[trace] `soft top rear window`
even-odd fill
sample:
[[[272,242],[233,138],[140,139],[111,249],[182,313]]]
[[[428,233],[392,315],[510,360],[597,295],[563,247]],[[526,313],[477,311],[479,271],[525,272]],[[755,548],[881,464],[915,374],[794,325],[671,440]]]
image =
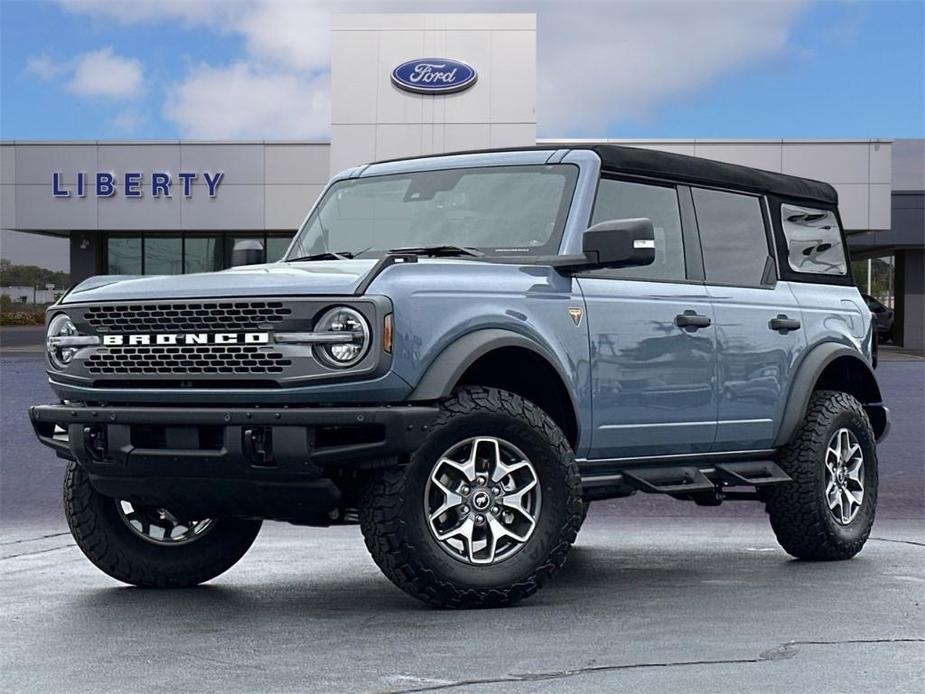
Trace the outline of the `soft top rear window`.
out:
[[[840,227],[834,211],[801,206],[788,203],[781,203],[781,223],[786,244],[788,264],[791,270],[798,273],[821,275],[846,276],[848,265]]]

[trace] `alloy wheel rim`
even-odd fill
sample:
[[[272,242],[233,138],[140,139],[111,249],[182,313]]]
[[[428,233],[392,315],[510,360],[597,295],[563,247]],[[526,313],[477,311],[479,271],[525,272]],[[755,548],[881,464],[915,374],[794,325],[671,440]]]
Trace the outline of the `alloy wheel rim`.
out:
[[[864,459],[862,449],[854,433],[849,428],[840,428],[832,435],[827,446],[825,457],[825,496],[830,512],[838,524],[847,525],[854,520],[861,508],[864,498]]]
[[[535,530],[541,507],[541,492],[538,475],[532,463],[517,447],[500,438],[483,436],[466,439],[456,444],[439,457],[428,478],[424,496],[424,512],[431,533],[442,549],[455,559],[470,565],[490,565],[506,560],[521,550],[529,540]]]
[[[116,505],[119,515],[128,527],[135,535],[148,542],[163,546],[177,546],[191,543],[199,539],[214,526],[213,519],[189,520],[181,520],[165,509],[135,504],[126,500],[117,500]]]

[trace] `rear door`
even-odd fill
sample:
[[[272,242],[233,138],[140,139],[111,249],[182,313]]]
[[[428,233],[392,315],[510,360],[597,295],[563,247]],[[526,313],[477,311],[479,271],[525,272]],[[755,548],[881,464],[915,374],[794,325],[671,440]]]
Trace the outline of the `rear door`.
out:
[[[760,196],[701,188],[691,188],[702,251],[706,286],[713,307],[717,353],[718,417],[714,451],[757,450],[771,448],[796,361],[805,344],[801,310],[788,283],[779,281],[764,199]]]
[[[705,452],[712,446],[716,429],[715,368],[715,339],[711,304],[702,280],[702,272],[689,189],[665,183],[603,177],[600,183],[591,223],[620,218],[646,217],[653,221],[656,239],[656,261],[650,266],[585,272],[577,279],[586,301],[590,344],[593,412],[593,432],[589,458],[613,458]]]

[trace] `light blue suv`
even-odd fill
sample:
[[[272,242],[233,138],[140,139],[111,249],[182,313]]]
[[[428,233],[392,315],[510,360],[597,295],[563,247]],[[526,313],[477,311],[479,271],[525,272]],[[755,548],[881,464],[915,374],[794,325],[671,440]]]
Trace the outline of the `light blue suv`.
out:
[[[590,502],[650,491],[709,506],[734,498],[763,502],[782,547],[800,559],[847,559],[861,550],[873,523],[877,492],[877,443],[890,426],[875,377],[876,346],[870,313],[852,281],[834,188],[824,183],[663,152],[603,145],[476,152],[379,163],[351,169],[334,178],[307,217],[282,262],[181,277],[97,277],[78,285],[49,310],[47,371],[61,403],[31,408],[38,438],[68,461],[64,505],[75,541],[99,568],[123,582],[156,587],[188,586],[217,577],[245,554],[265,518],[318,526],[359,520],[370,552],[388,578],[416,598],[445,607],[506,605],[531,595],[562,566]]]

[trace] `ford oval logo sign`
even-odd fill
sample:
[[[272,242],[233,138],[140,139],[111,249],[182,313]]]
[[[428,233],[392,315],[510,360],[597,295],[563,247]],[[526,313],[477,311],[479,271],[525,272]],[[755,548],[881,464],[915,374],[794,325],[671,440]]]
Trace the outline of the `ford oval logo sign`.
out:
[[[462,91],[472,86],[477,81],[477,73],[473,67],[461,61],[438,58],[426,58],[408,61],[397,66],[391,73],[391,78],[396,87],[409,92],[427,94],[442,94]]]

